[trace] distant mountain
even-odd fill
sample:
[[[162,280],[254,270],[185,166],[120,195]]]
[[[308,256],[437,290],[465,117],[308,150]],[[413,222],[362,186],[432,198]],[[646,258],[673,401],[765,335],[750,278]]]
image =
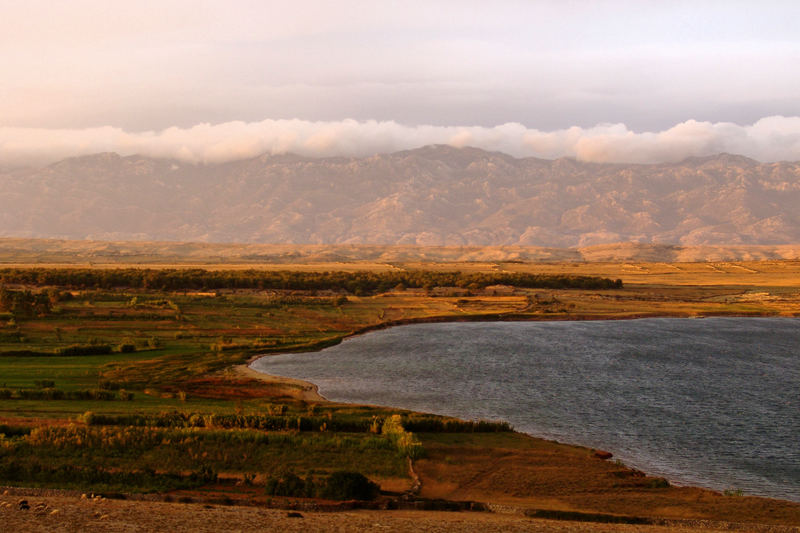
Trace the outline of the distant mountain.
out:
[[[532,158],[517,159],[504,154],[469,148],[429,146],[418,149],[357,159],[337,158],[314,159],[291,155],[267,156],[216,165],[195,165],[177,161],[108,153],[67,159],[44,168],[0,171],[0,236],[78,239],[332,244],[501,245],[579,247],[618,242],[651,242],[687,245],[753,244],[770,245],[800,243],[800,162],[761,163],[744,157],[728,154],[655,165],[585,163],[565,158],[551,161]]]
[[[501,246],[439,246],[340,244],[252,244],[136,241],[106,241],[6,238],[0,237],[0,265],[52,265],[139,266],[143,265],[196,266],[251,265],[255,268],[263,265],[304,264],[326,265],[330,268],[389,268],[408,263],[453,262],[502,263],[506,262],[567,263],[594,262],[714,262],[800,260],[800,244],[786,245],[758,245],[688,246],[636,243],[605,244],[579,248],[560,248],[511,245]]]

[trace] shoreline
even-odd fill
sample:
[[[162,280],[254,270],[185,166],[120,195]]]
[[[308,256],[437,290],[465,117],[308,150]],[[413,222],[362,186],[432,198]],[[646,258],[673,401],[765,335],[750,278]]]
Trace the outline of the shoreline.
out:
[[[258,371],[248,366],[263,356],[256,356],[246,363],[232,367],[235,373],[245,377],[256,379],[272,384],[287,385],[299,388],[297,399],[305,401],[324,403],[329,403],[330,401],[321,395],[316,384],[306,381],[298,379],[281,376],[276,376]]]
[[[655,313],[639,313],[621,316],[601,316],[579,315],[560,317],[551,317],[528,315],[516,312],[497,314],[480,314],[464,316],[452,315],[398,319],[367,326],[331,339],[327,339],[291,350],[261,353],[253,355],[244,363],[232,366],[231,370],[236,374],[273,384],[282,384],[302,388],[298,400],[333,403],[319,393],[319,387],[314,383],[299,379],[273,375],[255,370],[250,366],[257,360],[270,356],[306,353],[315,353],[340,344],[347,339],[373,332],[408,325],[435,323],[486,322],[569,322],[636,320],[654,318],[671,318],[694,319],[717,318],[800,318],[798,315],[788,316],[777,316],[763,313],[755,314],[738,313],[734,314],[723,313],[715,314]]]
[[[271,383],[302,387],[303,391],[298,399],[306,401],[313,401],[327,403],[335,403],[320,394],[318,385],[312,382],[290,377],[278,376],[255,370],[250,366],[256,361],[268,356],[320,352],[326,348],[340,344],[347,339],[373,332],[400,326],[430,323],[486,322],[556,322],[573,321],[577,322],[611,320],[638,320],[652,318],[679,318],[688,320],[702,318],[799,318],[795,316],[781,316],[761,314],[719,314],[693,315],[664,313],[660,314],[638,314],[634,316],[599,317],[534,317],[512,313],[500,315],[475,315],[467,317],[459,316],[449,317],[445,316],[427,317],[416,319],[402,319],[368,326],[334,339],[329,339],[302,349],[254,355],[245,363],[235,367],[236,371],[249,377]],[[527,433],[515,429],[514,432],[537,439],[558,443],[577,448],[592,448],[591,446],[570,441],[564,442],[545,436]],[[669,479],[675,487],[697,488],[718,492],[720,489],[685,481]],[[791,499],[755,494],[747,494],[750,496],[792,503],[800,503]],[[385,408],[394,408],[417,412],[413,409],[386,405],[379,405]],[[355,406],[371,404],[344,402],[336,402]],[[642,466],[642,470],[650,476],[649,468]],[[616,456],[615,450],[609,449]]]

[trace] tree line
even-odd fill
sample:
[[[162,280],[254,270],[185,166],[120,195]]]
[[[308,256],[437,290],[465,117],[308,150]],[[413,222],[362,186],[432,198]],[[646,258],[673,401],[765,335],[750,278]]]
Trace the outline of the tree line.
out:
[[[523,288],[568,289],[610,289],[622,287],[622,281],[599,277],[501,272],[482,273],[470,272],[417,270],[381,272],[361,271],[302,272],[298,271],[171,269],[71,269],[29,268],[25,269],[0,269],[0,285],[11,284],[30,286],[51,286],[75,289],[109,289],[120,288],[166,290],[207,290],[230,289],[291,290],[313,291],[318,290],[344,291],[354,294],[374,294],[394,289],[413,288],[454,287],[474,289],[482,289],[492,285],[506,285]]]

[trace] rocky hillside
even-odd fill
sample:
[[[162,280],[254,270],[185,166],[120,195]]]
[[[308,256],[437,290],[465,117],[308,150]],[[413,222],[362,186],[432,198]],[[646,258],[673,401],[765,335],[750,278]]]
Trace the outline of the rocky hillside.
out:
[[[725,154],[670,164],[646,165],[582,163],[571,159],[546,160],[514,157],[472,148],[429,147],[360,159],[311,159],[292,155],[268,156],[217,165],[200,165],[138,156],[122,157],[110,153],[67,159],[44,168],[0,171],[0,236],[112,240],[153,240],[260,243],[463,245],[512,245],[558,247],[582,247],[615,242],[667,243],[685,245],[755,244],[768,245],[800,243],[800,162],[761,163],[739,156]]]

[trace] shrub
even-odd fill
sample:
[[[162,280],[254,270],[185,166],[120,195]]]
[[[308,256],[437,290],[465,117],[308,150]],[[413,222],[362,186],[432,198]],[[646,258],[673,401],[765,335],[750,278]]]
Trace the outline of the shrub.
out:
[[[378,485],[367,478],[362,474],[357,472],[338,471],[331,474],[326,480],[322,488],[320,495],[328,499],[345,500],[373,500],[379,495],[380,489]]]
[[[204,484],[215,483],[218,478],[217,472],[207,465],[202,465],[198,470],[194,472],[190,475],[190,479],[193,483]]]
[[[118,349],[120,353],[132,353],[136,351],[136,346],[133,344],[124,343],[119,345]]]
[[[421,457],[424,451],[421,443],[412,433],[405,430],[402,424],[402,419],[401,415],[395,414],[385,420],[382,429],[382,434],[386,435],[394,444],[397,450],[402,454],[414,459]]]
[[[115,400],[116,396],[114,392],[100,389],[96,390],[74,390],[68,391],[52,388],[47,388],[43,389],[18,389],[14,390],[6,389],[0,389],[0,398],[5,399],[38,400],[85,400],[108,401]]]
[[[122,401],[132,401],[134,398],[134,394],[131,392],[127,391],[124,389],[120,389],[118,393],[119,399]]]
[[[267,494],[275,496],[294,497],[313,497],[313,493],[307,494],[307,482],[289,470],[277,476],[271,476],[267,481],[265,485],[265,490]]]
[[[79,399],[83,400],[88,399],[88,400],[107,401],[116,399],[113,391],[111,391],[100,389],[95,389],[93,390],[88,390],[70,391],[67,396],[69,398]]]
[[[41,389],[50,388],[54,388],[56,383],[52,380],[35,380],[34,383],[36,387]]]
[[[42,396],[43,394],[43,399],[48,400],[58,400],[65,399],[66,395],[65,391],[53,388],[46,388],[41,390]]]
[[[121,384],[110,380],[102,379],[98,381],[98,388],[104,390],[118,390],[121,388]]]
[[[445,433],[477,433],[500,432],[508,432],[513,431],[512,426],[503,420],[498,422],[482,420],[474,421],[468,421],[451,418],[413,415],[402,420],[402,425],[407,431],[418,432]]]
[[[112,346],[105,344],[91,344],[87,345],[73,345],[61,348],[57,350],[56,354],[63,356],[73,356],[96,355],[104,355],[112,353]]]
[[[7,436],[5,437],[24,436],[29,435],[33,429],[32,427],[24,426],[11,426],[4,424],[0,424],[0,434]]]
[[[78,417],[78,421],[86,424],[87,425],[92,425],[97,423],[96,418],[96,414],[91,411],[87,411]]]
[[[4,461],[0,457],[0,479],[4,482],[23,482],[37,485],[81,488],[85,490],[127,490],[164,491],[197,487],[198,483],[189,476],[183,476],[178,473],[157,473],[149,469],[129,471],[120,470],[111,471],[100,468],[89,468],[71,465],[52,465],[42,462],[20,463],[16,461]]]
[[[648,488],[659,489],[664,488],[668,488],[671,486],[668,480],[664,478],[654,478],[649,480],[648,484]]]

